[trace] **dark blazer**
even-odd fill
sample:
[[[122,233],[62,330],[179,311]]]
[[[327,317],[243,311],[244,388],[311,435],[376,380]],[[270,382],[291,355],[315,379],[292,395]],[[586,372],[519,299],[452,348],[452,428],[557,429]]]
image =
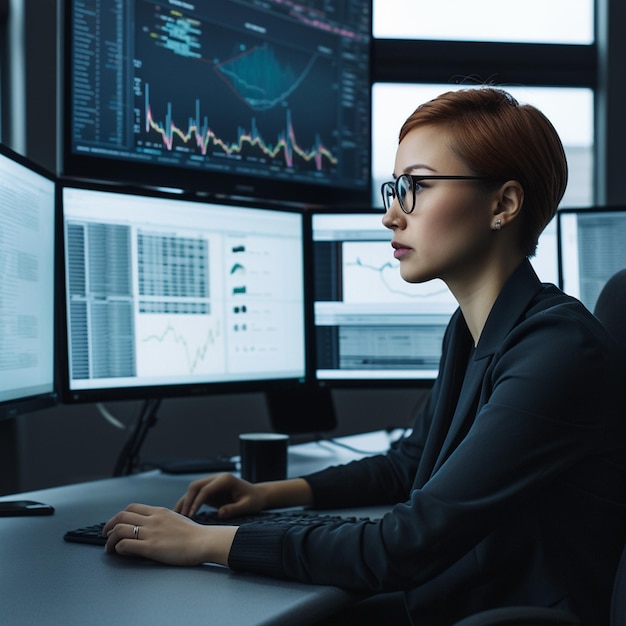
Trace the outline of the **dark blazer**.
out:
[[[239,529],[229,559],[231,567],[370,592],[405,589],[408,608],[416,624],[444,626],[478,610],[509,604],[528,604],[566,608],[577,614],[585,626],[607,624],[610,592],[619,555],[626,538],[626,374],[602,326],[582,305],[553,286],[541,284],[526,260],[507,282],[492,309],[476,349],[460,311],[455,312],[445,335],[439,376],[424,407],[417,414],[412,434],[389,453],[307,476],[318,508],[328,508],[388,503],[396,505],[381,521],[302,529],[265,529],[248,526]]]

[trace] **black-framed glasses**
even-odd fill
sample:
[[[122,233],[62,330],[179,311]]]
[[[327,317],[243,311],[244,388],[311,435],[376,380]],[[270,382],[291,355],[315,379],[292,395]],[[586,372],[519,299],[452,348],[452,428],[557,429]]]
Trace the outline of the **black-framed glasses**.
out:
[[[419,175],[403,174],[392,181],[383,182],[381,188],[384,210],[388,211],[391,207],[395,198],[397,198],[401,208],[404,213],[409,214],[414,210],[416,196],[421,182],[429,180],[486,180],[490,177],[485,176],[459,175]]]

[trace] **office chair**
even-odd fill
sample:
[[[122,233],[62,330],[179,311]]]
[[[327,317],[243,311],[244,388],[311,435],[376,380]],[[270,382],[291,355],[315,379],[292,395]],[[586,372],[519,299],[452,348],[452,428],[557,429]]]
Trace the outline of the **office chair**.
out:
[[[579,619],[567,612],[547,608],[527,606],[512,606],[483,611],[458,621],[454,626],[546,626],[550,625],[567,626],[579,625]],[[620,349],[626,362],[626,268],[611,276],[601,291],[593,312],[603,324]],[[610,623],[606,626],[626,626],[626,546],[624,546],[614,581],[610,613]]]
[[[614,274],[607,282],[601,291],[594,309],[594,314],[600,319],[626,359],[626,268]],[[626,626],[626,548],[625,546],[618,567],[613,592],[610,626]]]
[[[569,612],[550,608],[530,606],[512,606],[485,610],[456,622],[455,626],[580,626],[579,620]]]
[[[626,320],[626,268],[619,271],[610,278],[605,285],[600,293],[594,309],[594,313],[603,324],[618,346],[624,355],[626,361],[626,325],[623,320]]]
[[[580,626],[579,620],[568,612],[544,607],[524,606],[512,606],[485,610],[460,620],[453,626]],[[626,545],[622,552],[616,574],[613,588],[610,612],[610,622],[606,626],[626,626]]]

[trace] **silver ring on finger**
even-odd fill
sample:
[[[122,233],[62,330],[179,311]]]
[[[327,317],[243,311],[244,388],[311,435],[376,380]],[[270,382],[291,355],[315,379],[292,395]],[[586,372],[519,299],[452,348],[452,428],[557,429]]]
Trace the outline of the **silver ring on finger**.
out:
[[[141,528],[137,525],[136,524],[133,528],[133,538],[135,539],[139,539],[139,530]]]

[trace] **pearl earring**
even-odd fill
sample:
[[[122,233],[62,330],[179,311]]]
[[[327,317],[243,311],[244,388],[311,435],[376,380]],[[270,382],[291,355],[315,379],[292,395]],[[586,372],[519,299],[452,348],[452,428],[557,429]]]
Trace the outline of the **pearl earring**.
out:
[[[495,231],[499,231],[501,228],[501,220],[499,219],[498,218],[492,228]]]

